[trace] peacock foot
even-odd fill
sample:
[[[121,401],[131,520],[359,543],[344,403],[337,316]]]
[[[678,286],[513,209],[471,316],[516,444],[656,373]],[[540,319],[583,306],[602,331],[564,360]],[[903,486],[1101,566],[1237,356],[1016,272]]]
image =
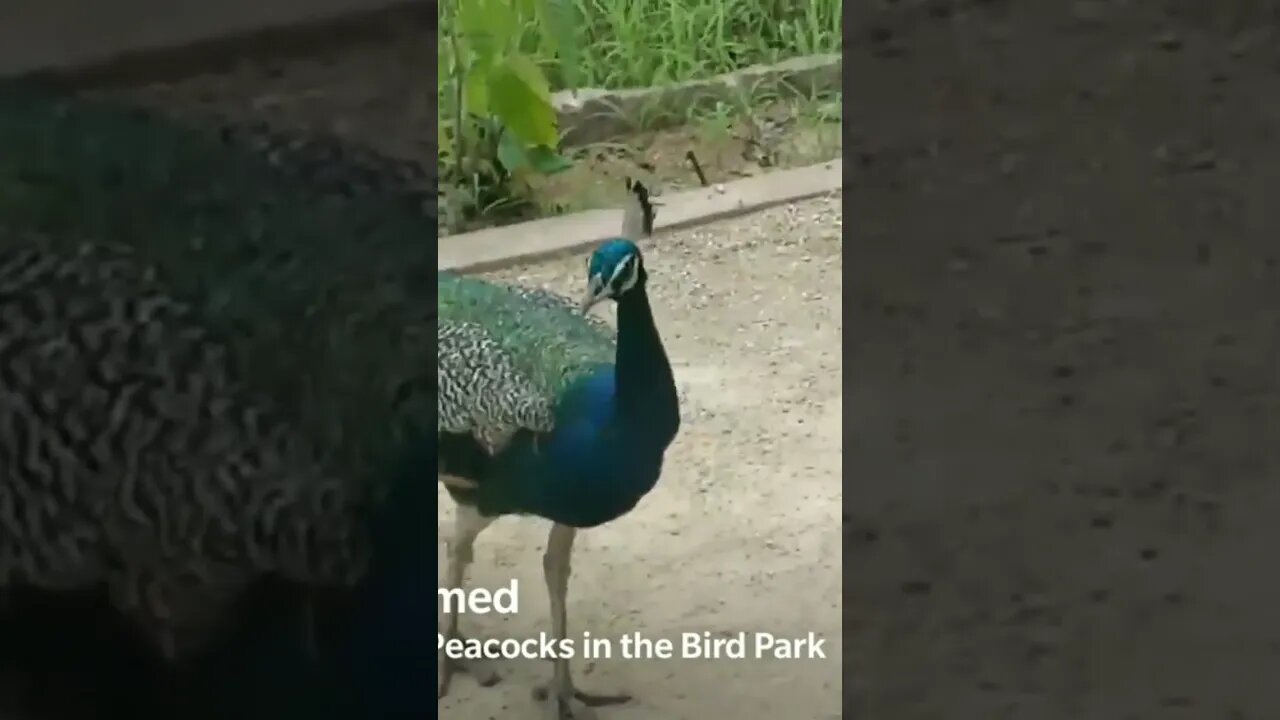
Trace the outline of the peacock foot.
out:
[[[535,699],[543,704],[546,720],[597,720],[594,708],[625,703],[632,699],[629,694],[614,694],[604,695],[587,693],[575,688],[570,693],[555,693],[550,690],[551,684],[544,684],[535,688],[533,694]]]
[[[480,659],[467,659],[448,657],[442,649],[439,654],[438,667],[438,699],[443,697],[448,693],[454,673],[463,672],[469,675],[482,687],[491,687],[501,681],[501,677],[488,660]],[[461,635],[457,638],[466,641]]]

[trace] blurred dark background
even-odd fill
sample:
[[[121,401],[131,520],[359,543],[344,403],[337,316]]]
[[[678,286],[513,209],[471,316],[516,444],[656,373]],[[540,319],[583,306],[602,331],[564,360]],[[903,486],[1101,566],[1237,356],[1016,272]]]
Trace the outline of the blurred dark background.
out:
[[[428,38],[435,35],[435,2],[385,0],[328,0],[202,3],[125,0],[109,3],[56,0],[46,3],[0,3],[0,81],[20,77],[82,96],[136,107],[139,126],[144,116],[210,133],[230,151],[250,151],[268,159],[275,172],[324,196],[393,196],[434,215],[434,160],[434,108],[427,92],[410,93],[426,79],[405,69],[430,67]],[[0,720],[136,720],[143,717],[221,718],[282,717],[276,706],[227,698],[229,687],[246,698],[293,690],[288,668],[272,668],[270,678],[251,662],[264,656],[256,643],[300,614],[304,595],[315,612],[317,643],[332,642],[334,620],[345,616],[350,598],[338,592],[332,597],[268,579],[248,593],[214,646],[177,667],[163,667],[151,646],[109,608],[103,588],[59,593],[0,587]],[[6,106],[4,130],[23,137],[30,108]],[[163,149],[133,163],[125,149],[123,165],[144,165]],[[182,178],[196,189],[209,177]],[[372,137],[383,143],[375,149],[357,141]],[[0,165],[17,161],[0,148]],[[23,178],[8,165],[0,175]],[[344,720],[350,713],[328,708]]]
[[[0,7],[0,76],[54,69],[80,68],[151,50],[189,46],[204,43],[225,43],[228,39],[257,34],[266,29],[291,27],[291,37],[321,34],[379,17],[387,10],[424,5],[434,11],[435,1],[423,0],[225,0],[214,4],[197,0],[114,0],[108,3],[89,0],[47,0],[43,2],[9,2]],[[301,25],[307,32],[297,32]]]
[[[853,282],[849,283],[847,486],[846,716],[867,720],[1057,718],[1280,718],[1280,583],[1273,554],[1280,540],[1280,467],[1277,463],[1280,212],[1274,205],[1280,172],[1280,29],[1275,2],[1064,2],[859,4],[845,61],[850,89],[846,152]]]

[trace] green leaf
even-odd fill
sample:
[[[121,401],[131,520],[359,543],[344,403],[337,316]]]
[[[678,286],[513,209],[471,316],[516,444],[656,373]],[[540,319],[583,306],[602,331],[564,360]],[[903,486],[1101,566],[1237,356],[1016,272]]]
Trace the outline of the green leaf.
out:
[[[514,175],[530,165],[530,160],[526,152],[524,142],[517,137],[513,133],[504,131],[499,142],[497,153],[499,162],[508,173]]]
[[[528,55],[517,53],[505,57],[502,64],[521,79],[529,88],[535,92],[538,98],[549,105],[550,101],[550,89],[548,80],[535,60]]]
[[[538,4],[539,25],[544,39],[554,51],[558,59],[558,66],[564,86],[570,88],[577,88],[581,55],[579,28],[584,26],[579,14],[574,0],[537,0]]]
[[[459,0],[458,28],[474,56],[469,64],[473,68],[478,65],[487,66],[516,40],[519,27],[515,14],[506,0]]]
[[[536,22],[538,18],[538,2],[541,0],[514,0],[513,5],[517,13],[520,20],[525,23]]]
[[[544,146],[536,146],[525,151],[530,165],[539,173],[545,175],[553,175],[567,170],[572,167],[572,162],[551,148]]]
[[[550,102],[550,94],[545,78],[531,59],[521,55],[513,55],[493,68],[489,76],[489,102],[492,113],[513,133],[528,146],[542,145],[554,148],[558,143],[558,127],[556,113]]]
[[[438,87],[448,82],[452,76],[454,69],[454,63],[458,61],[454,56],[449,44],[443,41],[438,46],[438,61],[437,65],[438,83]]]
[[[476,68],[467,76],[464,88],[464,95],[465,105],[469,113],[482,117],[490,114],[489,95],[489,74],[481,69]]]

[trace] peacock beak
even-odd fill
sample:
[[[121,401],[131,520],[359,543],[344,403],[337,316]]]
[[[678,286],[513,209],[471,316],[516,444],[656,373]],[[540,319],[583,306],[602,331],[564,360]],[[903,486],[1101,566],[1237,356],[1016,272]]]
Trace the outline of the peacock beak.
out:
[[[585,293],[579,307],[580,311],[583,315],[587,314],[591,308],[602,300],[607,294],[606,284],[604,278],[599,274],[593,274],[589,279]]]

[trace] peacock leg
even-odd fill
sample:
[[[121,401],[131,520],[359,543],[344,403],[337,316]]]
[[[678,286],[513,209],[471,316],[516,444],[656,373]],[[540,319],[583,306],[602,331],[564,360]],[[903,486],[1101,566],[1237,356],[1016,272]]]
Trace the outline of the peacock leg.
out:
[[[624,703],[632,699],[627,694],[601,695],[589,694],[576,689],[571,676],[568,657],[553,658],[553,677],[550,685],[536,688],[535,697],[546,702],[548,720],[592,720],[595,714],[592,707]],[[555,523],[550,532],[544,558],[544,571],[549,594],[553,638],[558,641],[567,638],[567,592],[571,569],[571,555],[576,529]]]
[[[454,534],[449,544],[447,578],[449,588],[464,588],[466,571],[473,559],[473,547],[478,535],[492,522],[492,518],[483,517],[474,507],[458,504],[456,508]],[[501,678],[485,661],[470,659],[466,660],[448,657],[442,648],[439,653],[438,698],[447,694],[453,673],[461,671],[467,672],[483,687],[495,685]],[[445,624],[444,641],[461,639],[458,613],[449,613]]]

